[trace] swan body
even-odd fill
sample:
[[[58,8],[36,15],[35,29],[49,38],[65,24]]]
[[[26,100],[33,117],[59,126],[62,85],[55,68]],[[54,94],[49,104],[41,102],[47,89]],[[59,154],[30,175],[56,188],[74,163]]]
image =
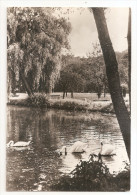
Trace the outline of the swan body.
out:
[[[64,151],[66,156],[67,152],[72,153],[82,153],[86,151],[87,145],[87,144],[80,141],[75,142],[72,146],[69,147],[63,146],[61,150],[60,149],[60,153],[61,155]]]
[[[14,143],[15,142],[11,140],[7,145],[7,147],[26,147],[30,145],[31,141],[26,142],[22,141],[21,141]]]
[[[104,156],[111,156],[115,155],[114,149],[115,150],[114,146],[113,146],[109,144],[105,144],[105,146],[101,141],[101,148],[99,154],[99,155]]]

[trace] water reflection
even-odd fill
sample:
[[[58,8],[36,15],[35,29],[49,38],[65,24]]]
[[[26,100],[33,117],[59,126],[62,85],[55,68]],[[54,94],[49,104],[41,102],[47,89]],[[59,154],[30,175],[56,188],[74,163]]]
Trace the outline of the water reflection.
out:
[[[42,180],[41,175],[46,179],[46,190],[48,190],[48,186],[50,186],[51,181],[59,176],[60,173],[67,173],[73,170],[76,165],[81,160],[88,160],[91,153],[99,154],[98,153],[100,150],[100,142],[114,144],[116,148],[116,156],[110,157],[103,157],[102,159],[107,165],[110,169],[111,172],[115,171],[116,172],[120,170],[124,165],[124,161],[128,161],[128,159],[123,141],[116,118],[114,117],[103,115],[99,113],[93,113],[69,112],[59,110],[40,110],[33,108],[28,108],[9,106],[7,109],[8,112],[7,121],[8,126],[7,131],[7,143],[11,140],[15,142],[20,141],[27,141],[32,140],[33,142],[32,147],[24,150],[8,149],[7,152],[7,182],[8,190],[34,190],[45,181],[45,179]],[[68,153],[68,155],[56,156],[55,151],[65,145],[69,147],[76,141],[80,141],[88,143],[88,148],[86,152],[82,154],[74,154]],[[20,181],[18,187],[17,186],[17,181]],[[40,188],[38,189],[44,190]]]

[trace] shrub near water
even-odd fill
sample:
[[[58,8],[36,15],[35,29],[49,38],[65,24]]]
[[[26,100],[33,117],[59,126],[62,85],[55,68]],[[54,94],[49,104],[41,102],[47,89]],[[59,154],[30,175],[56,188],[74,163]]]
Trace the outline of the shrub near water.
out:
[[[53,190],[58,191],[128,191],[130,188],[130,173],[128,169],[128,171],[124,171],[120,173],[116,176],[110,174],[109,170],[106,165],[105,166],[102,162],[96,161],[94,159],[92,155],[90,159],[90,160],[86,162],[87,161],[81,161],[79,165],[78,164],[72,173],[71,176],[69,175],[61,177],[61,178],[57,183],[52,186]]]
[[[85,101],[77,100],[72,100],[74,101],[70,100],[72,101],[68,100],[59,100],[61,101],[56,101],[52,102],[52,107],[55,108],[61,109],[72,110],[72,111],[77,110],[87,110],[87,109],[89,105],[90,104],[83,102]]]
[[[86,105],[81,104],[77,102],[72,102],[66,101],[63,105],[63,109],[74,110],[85,110],[86,106]]]
[[[49,102],[45,94],[35,94],[27,98],[27,104],[30,106],[39,107],[43,107],[48,105],[49,103]]]

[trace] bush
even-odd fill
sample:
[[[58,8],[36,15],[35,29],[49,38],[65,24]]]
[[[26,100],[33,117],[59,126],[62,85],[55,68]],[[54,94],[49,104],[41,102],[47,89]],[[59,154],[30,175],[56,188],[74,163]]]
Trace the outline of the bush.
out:
[[[44,107],[49,105],[49,102],[45,94],[35,94],[33,95],[28,97],[27,99],[27,103],[29,106],[40,107]]]
[[[76,101],[78,102],[74,101],[76,102],[72,101],[67,101],[63,103],[62,107],[63,109],[72,110],[86,110],[88,108],[88,104],[83,102],[84,101]]]
[[[109,170],[106,165],[105,165],[100,161],[95,161],[92,155],[89,161],[81,161],[79,165],[77,165],[73,172],[69,175],[61,177],[60,180],[55,183],[52,187],[53,190],[58,191],[124,191],[129,190],[130,186],[130,173],[131,172],[127,171],[122,172],[116,176],[110,174]]]
[[[89,103],[79,100],[74,101],[73,99],[73,101],[67,100],[69,101],[63,100],[59,100],[61,101],[55,100],[57,101],[53,100],[55,101],[51,100],[53,101],[50,100],[50,105],[52,108],[56,108],[61,109],[74,111],[77,110],[84,110],[84,111],[88,109]]]
[[[126,168],[124,169],[127,169],[121,172],[115,177],[113,179],[114,183],[118,184],[117,185],[117,188],[121,190],[119,191],[129,191],[130,189],[130,175],[129,166],[128,164]]]
[[[64,109],[73,110],[81,110],[85,109],[85,106],[82,105],[77,103],[78,102],[73,102],[69,101],[71,102],[67,101],[65,103],[64,101],[63,107]]]

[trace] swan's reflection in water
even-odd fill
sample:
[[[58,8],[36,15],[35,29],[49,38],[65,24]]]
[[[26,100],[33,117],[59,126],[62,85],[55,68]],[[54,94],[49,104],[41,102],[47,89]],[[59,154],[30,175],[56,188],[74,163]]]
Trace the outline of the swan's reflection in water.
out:
[[[10,151],[26,151],[31,150],[33,149],[29,146],[25,147],[11,147],[7,149]]]

